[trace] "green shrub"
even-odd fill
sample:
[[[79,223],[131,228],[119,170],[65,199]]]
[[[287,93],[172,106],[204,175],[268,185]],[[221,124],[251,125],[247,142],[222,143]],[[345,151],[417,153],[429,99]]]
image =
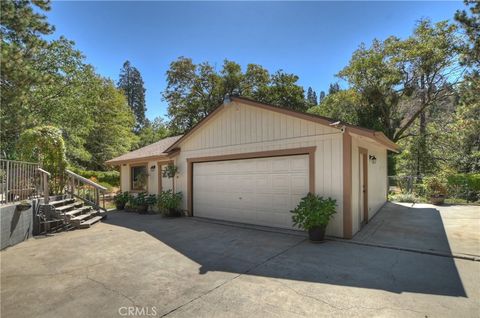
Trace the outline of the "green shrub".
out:
[[[89,179],[94,178],[96,179],[98,183],[110,189],[113,187],[117,187],[120,186],[120,173],[114,170],[110,171],[99,171],[83,170],[75,167],[71,167],[70,170],[75,173],[80,175],[85,178]]]
[[[158,209],[161,214],[165,216],[181,216],[182,212],[179,208],[183,197],[181,192],[173,193],[172,189],[166,191],[162,191],[159,196],[158,201]]]
[[[445,196],[447,193],[447,189],[445,184],[443,180],[438,177],[434,176],[430,176],[432,177],[426,177],[423,179],[423,183],[425,187],[426,195],[430,197],[431,196],[437,197],[440,196]]]
[[[302,229],[307,230],[319,227],[326,227],[332,217],[336,212],[336,200],[330,198],[326,198],[310,193],[304,198],[303,197],[295,209],[290,212],[293,213],[292,220],[294,225]]]
[[[449,196],[474,202],[480,200],[480,173],[467,173],[465,174],[455,174],[447,176],[447,185]]]

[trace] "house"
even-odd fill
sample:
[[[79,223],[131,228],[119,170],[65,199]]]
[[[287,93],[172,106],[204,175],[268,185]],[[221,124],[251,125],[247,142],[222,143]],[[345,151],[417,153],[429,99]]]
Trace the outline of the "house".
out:
[[[231,97],[184,135],[166,138],[158,142],[110,160],[108,164],[121,167],[121,191],[147,191],[155,195],[163,190],[172,188],[172,179],[164,178],[161,172],[166,164],[173,163],[179,168],[175,183],[176,191],[183,192],[183,208],[193,216],[283,228],[292,228],[291,211],[308,191],[337,200],[337,212],[327,228],[327,235],[350,238],[386,203],[387,191],[387,150],[396,151],[398,147],[382,133],[311,114],[297,112],[239,97]]]

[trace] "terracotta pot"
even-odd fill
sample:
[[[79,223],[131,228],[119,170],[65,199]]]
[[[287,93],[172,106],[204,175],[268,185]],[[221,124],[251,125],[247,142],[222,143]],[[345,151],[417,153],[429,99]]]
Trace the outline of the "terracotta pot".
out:
[[[119,210],[124,210],[125,208],[126,203],[115,203],[116,209]]]
[[[430,198],[430,202],[435,205],[441,205],[443,204],[445,199],[445,195],[431,195]]]
[[[142,214],[146,214],[148,210],[148,205],[138,205],[136,209],[138,213]]]
[[[320,242],[324,240],[325,234],[325,226],[318,226],[320,227],[315,227],[308,230],[309,238],[310,241],[315,242]]]

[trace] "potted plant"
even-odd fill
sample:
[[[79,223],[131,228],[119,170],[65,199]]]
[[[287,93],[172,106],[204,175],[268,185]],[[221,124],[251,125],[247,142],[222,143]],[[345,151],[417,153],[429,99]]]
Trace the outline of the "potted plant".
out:
[[[137,194],[132,201],[134,210],[140,214],[144,214],[147,213],[148,210],[147,195],[145,192],[142,192]]]
[[[177,176],[178,172],[178,167],[172,163],[171,163],[167,165],[162,172],[162,176],[165,178],[170,178],[174,180],[172,180],[172,184],[173,194],[175,191],[175,177]]]
[[[125,206],[130,199],[130,196],[128,192],[121,192],[114,196],[114,202],[117,210],[124,210],[125,208]]]
[[[145,200],[148,206],[148,208],[155,206],[157,202],[157,196],[153,194],[149,195],[148,195]]]
[[[183,211],[179,207],[181,203],[182,199],[182,193],[180,192],[175,193],[174,194],[172,190],[162,191],[159,197],[158,204],[158,209],[160,213],[164,216],[169,217],[179,217],[183,215]]]
[[[443,204],[446,196],[447,190],[445,185],[438,177],[432,176],[434,177],[428,177],[424,179],[424,182],[427,195],[429,198],[431,203],[435,205],[439,205]]]
[[[310,241],[316,242],[324,240],[325,230],[331,218],[336,212],[336,200],[329,198],[325,198],[308,192],[308,195],[301,200],[295,209],[290,212],[293,213],[292,220],[295,226],[308,231]]]

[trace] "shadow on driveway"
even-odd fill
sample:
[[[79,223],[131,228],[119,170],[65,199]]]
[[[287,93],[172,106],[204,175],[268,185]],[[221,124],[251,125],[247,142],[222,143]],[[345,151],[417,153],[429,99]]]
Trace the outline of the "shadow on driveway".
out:
[[[345,242],[328,242],[321,244],[313,244],[298,236],[210,223],[191,218],[168,219],[155,215],[141,215],[119,212],[109,213],[106,223],[147,233],[195,262],[199,265],[199,274],[215,271],[229,272],[309,282],[383,290],[395,293],[405,292],[467,297],[453,258],[364,246]],[[431,223],[432,227],[441,227],[441,222]],[[440,243],[445,245],[445,238],[439,236]]]

